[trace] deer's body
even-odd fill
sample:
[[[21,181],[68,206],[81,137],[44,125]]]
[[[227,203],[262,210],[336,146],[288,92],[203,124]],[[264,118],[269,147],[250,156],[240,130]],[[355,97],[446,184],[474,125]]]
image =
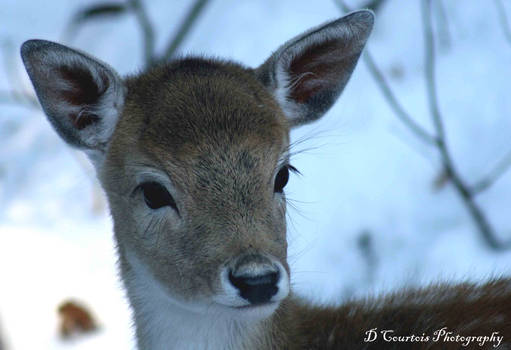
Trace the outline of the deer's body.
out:
[[[143,73],[123,80],[111,68],[83,53],[46,41],[28,41],[22,48],[22,56],[44,110],[61,137],[73,146],[84,149],[93,162],[110,204],[118,250],[121,274],[134,315],[138,347],[144,349],[355,349],[384,343],[362,341],[370,329],[392,329],[398,334],[420,335],[445,326],[468,335],[490,334],[511,335],[511,290],[506,280],[479,287],[469,286],[441,287],[391,296],[380,300],[346,304],[337,309],[311,307],[290,295],[285,222],[285,198],[283,189],[293,168],[289,163],[289,131],[292,127],[319,119],[335,101],[348,81],[372,27],[373,17],[369,11],[359,11],[310,31],[286,43],[256,70],[235,63],[199,58],[185,58],[154,67]],[[419,343],[421,348],[435,347],[439,343]]]

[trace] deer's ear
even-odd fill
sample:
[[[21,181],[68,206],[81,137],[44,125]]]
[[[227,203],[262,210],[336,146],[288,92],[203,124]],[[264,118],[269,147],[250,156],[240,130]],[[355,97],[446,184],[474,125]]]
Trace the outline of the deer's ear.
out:
[[[273,94],[293,126],[307,123],[315,120],[322,116],[334,103],[344,88],[358,60],[373,26],[374,16],[372,12],[367,10],[360,10],[347,15],[341,18],[309,31],[291,40],[278,49],[263,65],[256,69],[256,73],[259,79]]]
[[[28,40],[21,46],[21,55],[25,66],[41,105],[52,125],[63,139],[72,146],[92,150],[103,151],[111,136],[116,124],[124,102],[125,89],[122,82],[117,73],[105,64],[85,54],[56,43],[40,40]]]

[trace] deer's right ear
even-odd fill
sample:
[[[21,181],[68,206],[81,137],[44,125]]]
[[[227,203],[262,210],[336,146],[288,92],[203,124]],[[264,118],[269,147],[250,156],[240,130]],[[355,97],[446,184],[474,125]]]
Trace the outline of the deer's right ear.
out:
[[[374,20],[373,12],[366,10],[361,10],[349,14],[341,18],[309,31],[289,41],[282,46],[262,65],[255,71],[258,78],[272,93],[292,126],[308,123],[320,118],[334,103],[344,88],[350,77],[372,29]]]
[[[56,43],[40,40],[28,40],[21,46],[21,55],[25,66],[41,105],[52,125],[63,139],[72,146],[95,151],[103,151],[111,136],[116,124],[124,102],[125,88],[121,79],[116,72],[105,64],[83,53]]]

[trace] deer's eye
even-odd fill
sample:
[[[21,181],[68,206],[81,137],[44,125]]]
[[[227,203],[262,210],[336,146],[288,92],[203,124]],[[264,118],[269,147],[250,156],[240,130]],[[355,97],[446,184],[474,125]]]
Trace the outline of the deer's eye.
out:
[[[152,209],[157,209],[165,206],[169,206],[178,212],[175,200],[170,194],[165,187],[160,184],[156,182],[145,182],[139,185],[143,193],[144,199],[147,206]]]
[[[287,166],[283,166],[278,172],[275,179],[274,186],[274,192],[277,193],[282,193],[284,188],[288,182],[289,178],[289,167]]]

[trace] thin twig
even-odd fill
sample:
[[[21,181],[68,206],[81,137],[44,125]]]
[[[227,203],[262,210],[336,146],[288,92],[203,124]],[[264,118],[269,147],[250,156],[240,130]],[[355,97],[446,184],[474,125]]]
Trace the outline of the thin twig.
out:
[[[3,61],[4,69],[6,74],[7,82],[11,87],[11,89],[7,91],[1,91],[2,99],[4,103],[17,103],[30,105],[39,108],[39,105],[35,96],[29,92],[25,90],[21,84],[22,78],[17,64],[18,60],[17,51],[11,41],[5,40],[2,44]]]
[[[454,187],[462,199],[475,223],[489,247],[495,250],[501,250],[509,248],[510,243],[503,244],[497,240],[494,230],[491,226],[484,213],[476,203],[471,192],[455,168],[453,161],[447,146],[446,139],[445,130],[442,117],[439,109],[435,77],[435,66],[436,62],[434,41],[431,18],[431,0],[422,0],[422,11],[425,58],[425,75],[427,91],[428,103],[437,135],[437,147],[440,153],[444,170],[453,183]]]
[[[335,4],[340,8],[342,12],[351,12],[351,8],[348,6],[346,4],[343,0],[334,0]]]
[[[494,0],[495,6],[496,6],[499,19],[504,35],[507,40],[511,45],[511,31],[507,15],[504,6],[500,0]]]
[[[363,55],[363,59],[368,69],[392,109],[400,120],[419,138],[427,144],[436,144],[437,142],[436,138],[429,133],[414,120],[403,108],[392,91],[383,74],[376,64],[369,51],[366,49]]]
[[[447,49],[451,47],[451,37],[449,29],[449,21],[445,11],[444,4],[442,0],[437,0],[436,5],[437,3],[437,11],[438,15],[437,17],[438,21],[438,25],[440,44]]]
[[[151,66],[155,61],[154,52],[155,40],[155,36],[153,27],[150,21],[146,11],[141,1],[139,0],[130,0],[129,3],[133,11],[142,31],[144,47],[144,60],[146,67]]]
[[[17,68],[14,47],[10,41],[4,41],[1,46],[3,59],[3,64],[7,79],[7,82],[12,88],[8,90],[0,90],[0,103],[3,104],[17,105],[33,109],[41,110],[39,104],[35,96],[27,92],[22,91],[22,87],[20,85],[21,77]]]
[[[368,0],[366,4],[360,6],[360,8],[369,9],[375,12],[378,12],[386,0]],[[350,12],[352,11],[350,7],[343,1],[345,0],[334,0],[334,1],[339,8],[344,12]]]
[[[381,7],[385,1],[386,0],[369,0],[366,4],[361,7],[364,8],[369,9],[375,12],[378,12]]]
[[[420,139],[426,143],[432,145],[437,143],[436,138],[429,133],[412,118],[405,110],[399,102],[396,97],[385,78],[382,72],[376,64],[375,61],[367,48],[363,52],[363,60],[372,76],[389,104],[389,105],[399,119]],[[350,12],[351,10],[343,0],[335,0],[335,2],[343,12]],[[371,1],[377,3],[375,10],[384,2]],[[372,4],[370,2],[367,6]]]
[[[473,195],[479,194],[485,190],[493,185],[499,178],[511,168],[511,149],[495,166],[488,174],[473,185],[470,190]]]
[[[163,62],[172,58],[183,41],[204,9],[206,4],[208,3],[208,0],[197,0],[189,11],[179,29],[170,42],[161,59]]]
[[[436,87],[435,65],[436,65],[434,40],[433,36],[430,9],[431,0],[423,0],[423,12],[422,10],[423,18],[424,49],[425,59],[425,70],[426,88],[428,100],[428,106],[430,110],[433,122],[437,135],[437,143],[439,147],[446,149],[445,144],[445,130],[439,108]]]
[[[33,109],[41,110],[41,109],[37,100],[34,96],[26,94],[21,92],[15,91],[0,91],[0,104],[9,104],[21,106]]]
[[[17,74],[16,76],[17,70],[16,59],[18,58],[15,53],[16,51],[14,48],[14,46],[10,40],[4,40],[2,43],[3,66],[6,74],[7,82],[10,86],[16,86],[19,81]],[[12,89],[11,93],[14,96],[18,93]]]

